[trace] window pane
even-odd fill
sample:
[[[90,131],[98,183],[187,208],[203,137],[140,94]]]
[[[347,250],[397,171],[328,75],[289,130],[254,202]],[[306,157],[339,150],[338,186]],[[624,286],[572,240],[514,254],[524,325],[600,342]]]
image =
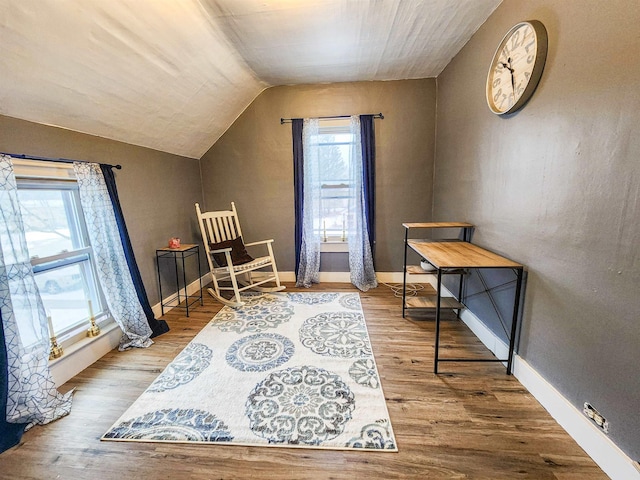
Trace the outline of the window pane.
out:
[[[64,251],[71,251],[83,247],[74,206],[72,191],[64,190],[29,189],[19,189],[18,194],[23,218],[28,249],[31,256],[42,258],[58,254]]]
[[[64,335],[81,326],[89,324],[89,301],[91,299],[93,314],[102,314],[101,297],[93,271],[90,246],[85,243],[86,234],[81,212],[77,186],[68,183],[50,182],[46,184],[30,184],[26,182],[19,185],[18,193],[28,246],[32,261],[37,285],[47,314],[51,316],[56,336]]]
[[[321,180],[327,182],[346,182],[349,178],[349,151],[351,144],[351,135],[320,135],[321,140],[318,148]],[[338,139],[335,137],[349,137]]]
[[[321,183],[320,217],[316,224],[321,231],[322,237],[331,240],[344,240],[348,235],[347,227],[348,221],[349,199],[353,192],[350,176],[350,161],[354,138],[351,133],[336,133],[334,126],[332,133],[326,134],[320,133],[318,141]],[[349,127],[344,127],[348,131]]]
[[[323,220],[323,228],[327,237],[342,237],[346,232],[348,209],[348,197],[350,190],[347,186],[334,186],[322,189],[321,205],[321,213]]]
[[[84,272],[88,266],[88,261],[66,266],[38,273],[34,276],[46,310],[51,317],[57,335],[69,328],[81,323],[88,323],[89,317],[88,294],[85,289],[85,277]],[[92,303],[96,313],[95,299]]]

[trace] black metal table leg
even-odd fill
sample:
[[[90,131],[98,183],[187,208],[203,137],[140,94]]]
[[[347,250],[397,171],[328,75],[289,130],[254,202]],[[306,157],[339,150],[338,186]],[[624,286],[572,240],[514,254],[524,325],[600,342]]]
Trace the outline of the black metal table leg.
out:
[[[406,291],[407,269],[407,253],[408,235],[409,229],[407,228],[405,229],[404,250],[403,273],[403,285],[402,308],[402,317],[405,318],[406,302]]]
[[[175,276],[176,281],[177,293],[177,299],[178,305],[181,303],[180,296],[179,275],[177,257],[174,255]]]
[[[159,286],[160,301],[161,307],[162,317],[164,314],[164,303],[162,293],[162,286],[160,270],[160,265],[158,253],[156,251],[156,261],[158,278]]]
[[[512,320],[507,367],[507,375],[512,374],[513,359],[515,347],[515,343],[520,300],[520,294],[523,277],[523,267],[516,270],[517,279],[516,282],[516,287]]]
[[[189,297],[187,289],[186,273],[185,266],[185,252],[181,252],[182,265],[183,281],[184,290],[185,298],[186,315],[188,318],[189,314]],[[179,284],[178,286],[178,292],[179,290]]]
[[[439,346],[440,321],[441,305],[441,291],[442,273],[441,269],[437,269],[437,286],[436,309],[436,318],[435,345],[434,368],[434,374],[438,373]]]
[[[202,282],[202,278],[201,269],[200,258],[199,247],[197,250],[198,272],[200,291],[199,296],[200,294],[200,304],[202,307],[203,303],[203,298],[202,291],[203,287]]]

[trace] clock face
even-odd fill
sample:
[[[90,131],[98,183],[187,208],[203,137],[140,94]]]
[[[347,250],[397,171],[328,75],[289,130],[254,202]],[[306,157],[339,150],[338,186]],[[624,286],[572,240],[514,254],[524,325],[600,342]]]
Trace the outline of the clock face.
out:
[[[540,79],[546,58],[547,48],[547,37],[546,30],[540,22],[533,20],[515,25],[505,36],[497,48],[488,73],[486,91],[489,108],[496,114],[512,113],[521,108],[533,93]]]

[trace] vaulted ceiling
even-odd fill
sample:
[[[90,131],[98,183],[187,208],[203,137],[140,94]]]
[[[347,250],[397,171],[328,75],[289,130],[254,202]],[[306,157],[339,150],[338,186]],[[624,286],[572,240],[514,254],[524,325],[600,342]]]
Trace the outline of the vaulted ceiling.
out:
[[[436,77],[500,3],[500,0],[0,0],[0,114],[86,133],[193,158],[200,158],[264,89],[274,85],[406,79]]]

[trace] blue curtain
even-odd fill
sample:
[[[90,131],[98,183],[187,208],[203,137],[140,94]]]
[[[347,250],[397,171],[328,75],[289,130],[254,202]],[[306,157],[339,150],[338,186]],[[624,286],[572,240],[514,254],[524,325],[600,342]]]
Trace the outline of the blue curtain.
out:
[[[116,186],[115,176],[111,165],[100,164],[100,168],[103,174],[106,186],[112,203],[117,225],[118,225],[119,233],[131,277],[133,281],[138,299],[147,318],[149,325],[153,332],[151,338],[158,336],[169,331],[169,327],[165,320],[156,320],[151,308],[141,276],[139,269],[137,265],[120,204]]]
[[[368,230],[369,241],[373,258],[375,264],[375,140],[373,115],[360,115],[360,122],[362,153],[363,167],[363,181],[365,214]]]
[[[302,240],[304,185],[303,181],[304,177],[303,138],[303,119],[292,119],[293,150],[294,170],[294,188],[295,222],[295,271],[297,277],[299,270],[300,256]]]
[[[0,453],[18,444],[27,425],[26,423],[10,423],[6,421],[6,413],[8,390],[8,366],[6,346],[4,332],[4,328],[2,328],[2,314],[0,310],[0,413]]]
[[[319,283],[321,235],[319,222],[321,218],[321,169],[318,144],[319,138],[319,119],[308,119],[303,119],[303,127],[302,131],[303,137],[302,147],[303,151],[304,173],[302,180],[304,197],[302,201],[302,226],[299,265],[296,274],[296,286],[308,288],[315,283]]]

